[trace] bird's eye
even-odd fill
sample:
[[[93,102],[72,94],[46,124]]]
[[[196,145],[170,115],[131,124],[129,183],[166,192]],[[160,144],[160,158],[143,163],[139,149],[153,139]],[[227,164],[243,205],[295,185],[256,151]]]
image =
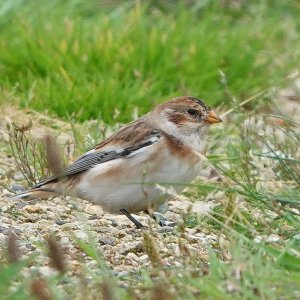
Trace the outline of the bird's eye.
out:
[[[193,116],[197,115],[198,111],[194,109],[188,109],[187,111],[189,115]]]

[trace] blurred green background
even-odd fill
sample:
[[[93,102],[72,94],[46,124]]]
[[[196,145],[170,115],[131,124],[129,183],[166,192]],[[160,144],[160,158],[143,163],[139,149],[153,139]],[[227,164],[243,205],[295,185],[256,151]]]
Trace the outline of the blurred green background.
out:
[[[17,103],[22,107],[29,107],[65,118],[74,117],[81,121],[92,118],[101,117],[106,123],[130,121],[135,107],[140,115],[158,103],[175,96],[188,94],[204,99],[211,105],[227,104],[232,96],[240,101],[266,88],[281,86],[285,84],[285,78],[299,65],[300,51],[299,42],[300,2],[296,0],[284,1],[271,0],[259,1],[232,0],[214,1],[133,1],[69,0],[65,1],[23,0],[1,0],[0,5],[0,70],[1,102]]]

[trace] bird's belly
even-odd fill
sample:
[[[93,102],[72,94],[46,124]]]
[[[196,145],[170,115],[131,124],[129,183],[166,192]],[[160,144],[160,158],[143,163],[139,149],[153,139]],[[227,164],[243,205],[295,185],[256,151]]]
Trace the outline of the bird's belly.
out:
[[[131,160],[120,159],[106,163],[105,166],[99,165],[88,171],[81,181],[78,192],[79,197],[86,199],[94,203],[102,206],[104,210],[113,213],[119,213],[121,209],[125,209],[131,212],[137,212],[151,208],[155,208],[163,203],[174,195],[174,192],[170,194],[170,188],[177,193],[182,191],[190,181],[194,179],[198,173],[199,168],[197,164],[188,164],[184,161],[175,158],[169,159],[166,155],[164,160],[159,161],[156,158],[155,163],[150,163],[151,160],[139,161],[137,159]]]
[[[119,213],[121,209],[125,209],[130,213],[142,211],[153,207],[153,205],[159,205],[159,203],[163,203],[166,199],[165,195],[158,189],[154,187],[147,187],[140,184],[131,184],[125,183],[122,185],[114,186],[110,189],[106,189],[100,188],[94,192],[98,193],[93,196],[93,203],[101,205],[105,211],[112,213]]]

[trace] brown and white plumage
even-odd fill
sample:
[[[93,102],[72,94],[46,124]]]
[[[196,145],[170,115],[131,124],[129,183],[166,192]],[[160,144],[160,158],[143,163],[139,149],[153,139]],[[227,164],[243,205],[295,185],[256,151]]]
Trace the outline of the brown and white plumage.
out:
[[[207,131],[210,124],[221,122],[220,118],[202,101],[193,97],[184,96],[176,98],[155,107],[152,111],[135,121],[125,126],[107,139],[96,145],[94,149],[86,153],[66,169],[62,175],[46,179],[35,186],[27,192],[14,196],[15,199],[53,195],[57,194],[72,195],[88,200],[103,207],[106,212],[119,213],[123,209],[129,212],[137,212],[149,209],[154,209],[169,198],[157,184],[171,186],[178,193],[182,191],[186,185],[196,177],[201,166],[201,158],[198,154],[205,151]]]

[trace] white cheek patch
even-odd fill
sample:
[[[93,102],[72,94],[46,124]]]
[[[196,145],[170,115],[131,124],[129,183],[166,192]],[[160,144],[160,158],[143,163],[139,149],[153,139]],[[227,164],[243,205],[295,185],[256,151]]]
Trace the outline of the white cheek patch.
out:
[[[180,135],[181,135],[178,129],[180,127],[178,126],[172,122],[171,122],[167,120],[167,121],[164,122],[164,131],[168,134],[173,136],[177,138],[180,138],[179,134]]]

